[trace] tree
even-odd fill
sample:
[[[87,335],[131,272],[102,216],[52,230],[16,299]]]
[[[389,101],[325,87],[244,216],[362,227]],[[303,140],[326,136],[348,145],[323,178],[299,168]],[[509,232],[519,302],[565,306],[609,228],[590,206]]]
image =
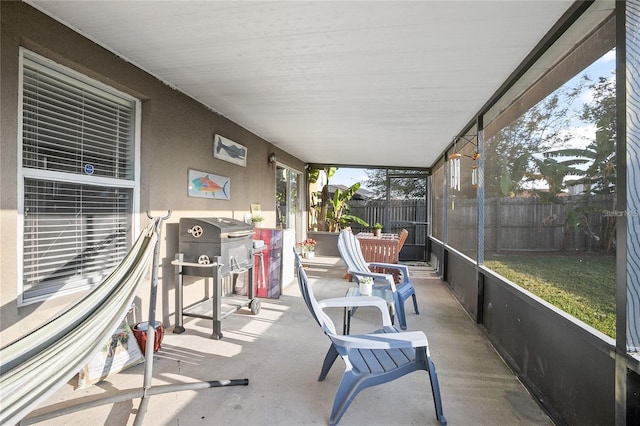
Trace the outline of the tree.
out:
[[[327,212],[326,221],[329,232],[337,232],[355,222],[365,227],[369,227],[368,223],[358,217],[348,214],[349,208],[347,201],[349,201],[361,186],[361,184],[357,182],[343,192],[340,188],[336,188],[332,199],[330,199],[329,204],[331,208]]]
[[[426,193],[426,180],[421,178],[417,179],[411,176],[416,172],[408,170],[389,170],[389,173],[398,174],[406,174],[408,178],[395,178],[391,180],[389,191],[392,199],[405,199],[424,198]],[[367,175],[366,185],[374,194],[372,198],[377,199],[386,199],[387,189],[387,169],[370,169],[365,172]]]
[[[559,163],[578,171],[579,178],[573,181],[572,185],[582,185],[585,189],[583,193],[585,197],[598,194],[611,195],[612,201],[611,211],[614,211],[616,206],[616,161],[617,117],[615,91],[615,79],[602,77],[592,84],[586,75],[583,80],[588,83],[587,87],[592,95],[592,102],[584,104],[580,118],[586,122],[596,124],[595,138],[583,148],[574,148],[554,150],[544,154],[549,158],[566,158]],[[616,219],[615,215],[608,215],[603,222],[600,232],[602,249],[608,251],[614,247]],[[577,227],[582,225],[588,228],[588,221],[584,221],[589,211],[585,211],[573,220],[573,226]],[[585,228],[585,232],[595,236],[591,230]]]
[[[566,179],[569,176],[577,176],[581,172],[573,166],[560,162],[553,158],[547,156],[542,159],[538,158],[532,158],[537,170],[529,175],[529,180],[542,180],[546,182],[548,186],[548,190],[544,191],[534,188],[533,192],[544,202],[559,202],[558,196],[567,188]]]
[[[327,181],[320,191],[310,192],[310,211],[311,215],[310,226],[313,226],[314,222],[318,230],[325,230],[329,227],[326,222],[327,213],[329,205],[329,180],[338,169],[334,167],[327,167],[323,168],[310,168],[308,171],[308,179],[310,184],[316,184],[324,172]]]
[[[581,177],[573,183],[587,186],[587,191],[593,194],[615,194],[616,174],[616,145],[617,133],[616,128],[617,124],[615,98],[615,81],[610,80],[600,77],[598,82],[588,86],[593,96],[592,104],[585,104],[580,118],[596,125],[595,139],[583,148],[572,148],[555,150],[544,154],[548,157],[567,157],[560,163],[574,168],[582,166],[587,168],[580,171]]]
[[[615,210],[616,163],[615,158],[616,123],[615,79],[601,77],[594,83],[585,75],[572,87],[567,86],[558,90],[539,103],[487,141],[485,145],[485,192],[487,196],[514,196],[523,190],[525,183],[538,180],[546,181],[548,192],[535,187],[531,190],[545,202],[559,202],[558,195],[568,186],[582,185],[586,189],[583,196],[588,197],[595,194],[611,194]],[[603,250],[610,250],[615,243],[615,215],[610,215],[603,220],[599,234],[592,230],[588,215],[595,212],[588,201],[577,204],[569,211],[564,226],[565,231],[562,249],[567,250],[570,232],[584,232],[592,240],[599,241]],[[567,130],[592,123],[597,128],[595,138],[581,147],[567,148],[568,141],[577,139],[576,133]],[[571,106],[573,101],[586,94],[590,95],[591,101],[583,103],[578,113]],[[578,178],[569,181],[570,175]]]
[[[349,214],[349,207],[347,203],[354,195],[361,186],[359,181],[344,191],[338,188],[330,198],[329,189],[329,179],[336,172],[337,168],[333,167],[327,167],[325,168],[313,168],[309,169],[308,174],[309,184],[317,183],[323,172],[326,176],[327,180],[321,190],[310,193],[310,205],[311,221],[310,226],[313,227],[313,223],[317,225],[317,230],[325,231],[337,232],[354,221],[363,226],[369,227],[368,223],[357,217]]]
[[[545,98],[487,140],[484,147],[485,167],[485,192],[488,197],[501,197],[514,196],[524,189],[524,185],[531,176],[540,172],[536,168],[537,164],[532,154],[547,151],[555,147],[564,146],[570,136],[563,131],[569,127],[570,121],[569,111],[572,103],[582,91],[581,84],[574,88],[561,88]]]

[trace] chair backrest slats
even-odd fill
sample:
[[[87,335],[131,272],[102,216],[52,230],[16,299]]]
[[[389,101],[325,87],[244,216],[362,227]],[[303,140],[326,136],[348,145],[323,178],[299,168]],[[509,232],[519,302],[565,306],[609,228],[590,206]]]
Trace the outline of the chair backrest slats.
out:
[[[361,246],[358,240],[350,230],[344,230],[340,232],[338,239],[338,249],[344,262],[349,270],[365,271],[370,269],[368,264],[365,260],[365,258],[362,252]]]
[[[293,248],[297,266],[297,277],[300,290],[303,298],[311,314],[318,324],[326,333],[336,335],[336,330],[335,325],[328,315],[320,308],[313,292],[313,289],[309,282],[308,277],[305,271],[300,256]]]
[[[400,233],[399,238],[398,249],[398,253],[399,253],[403,246],[408,236],[408,230],[403,228]]]

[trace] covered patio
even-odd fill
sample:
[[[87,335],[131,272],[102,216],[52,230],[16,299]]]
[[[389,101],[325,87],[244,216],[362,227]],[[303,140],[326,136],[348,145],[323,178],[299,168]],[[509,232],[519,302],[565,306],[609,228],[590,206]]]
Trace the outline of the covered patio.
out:
[[[267,2],[206,1],[198,2],[90,2],[26,0],[0,2],[2,35],[2,90],[0,234],[0,343],[4,346],[46,322],[93,287],[120,261],[149,217],[173,212],[164,227],[158,253],[161,263],[158,299],[152,298],[146,276],[134,303],[139,314],[155,307],[168,332],[154,363],[154,385],[216,379],[249,379],[249,386],[181,392],[152,397],[144,424],[325,424],[342,371],[339,362],[324,383],[316,380],[329,342],[310,317],[292,279],[285,278],[280,299],[265,299],[257,317],[241,310],[223,321],[223,340],[212,340],[210,320],[188,318],[184,335],[174,334],[178,288],[171,262],[181,250],[180,220],[208,216],[250,222],[256,205],[266,228],[284,233],[284,254],[311,235],[315,209],[311,170],[338,167],[379,169],[387,182],[402,180],[415,171],[424,182],[424,218],[414,220],[425,232],[414,248],[425,255],[410,268],[422,313],[407,315],[408,329],[425,331],[439,376],[445,415],[450,424],[640,424],[640,189],[640,84],[640,0],[615,1],[463,2],[432,1],[374,2]],[[603,318],[611,319],[607,333],[524,287],[527,276],[506,277],[495,262],[544,252],[552,257],[586,255],[578,271],[591,273],[610,306]],[[342,420],[343,424],[436,424],[428,380],[419,373],[361,393]],[[143,368],[141,364],[82,391],[66,383],[47,403],[57,408],[142,386]],[[137,407],[134,399],[47,419],[46,424],[132,424]],[[306,265],[319,297],[343,296],[348,286],[339,258],[318,256]],[[374,313],[361,309],[351,323],[354,333],[378,327]],[[596,256],[614,265],[599,278],[593,271]],[[552,272],[571,283],[590,281],[574,272]],[[185,297],[197,298],[202,287],[189,282]],[[220,155],[222,137],[236,157]],[[384,226],[405,226],[386,214]],[[565,166],[589,164],[589,173]],[[193,190],[196,182],[209,190]]]
[[[242,310],[223,321],[224,338],[218,341],[211,339],[211,321],[193,318],[185,320],[185,334],[173,334],[169,328],[154,362],[153,386],[204,380],[249,378],[249,385],[165,394],[151,397],[143,424],[165,425],[228,424],[248,425],[267,424],[326,424],[336,390],[345,365],[339,359],[324,382],[316,380],[329,342],[311,317],[294,282],[287,284],[280,299],[264,299],[258,317]],[[553,423],[495,351],[486,336],[465,312],[454,296],[428,265],[410,266],[410,273],[418,298],[420,314],[407,313],[408,330],[421,330],[426,333],[440,382],[445,416],[451,425],[494,425],[499,424],[540,425]],[[382,425],[437,424],[427,373],[416,372],[387,384],[369,388],[359,394],[341,421],[343,425]],[[46,407],[61,408],[75,402],[104,397],[142,386],[144,367],[141,363],[84,390],[75,390],[69,383],[47,402]],[[139,399],[101,406],[45,420],[48,425],[86,425],[89,418],[92,424],[133,424]],[[344,265],[340,258],[317,256],[304,262],[318,298],[339,297],[353,284],[343,279]],[[352,332],[368,332],[379,326],[378,314],[372,310],[360,308],[352,321]],[[336,311],[333,317],[337,324],[342,324],[342,311]],[[41,409],[33,412],[25,421],[41,413]]]

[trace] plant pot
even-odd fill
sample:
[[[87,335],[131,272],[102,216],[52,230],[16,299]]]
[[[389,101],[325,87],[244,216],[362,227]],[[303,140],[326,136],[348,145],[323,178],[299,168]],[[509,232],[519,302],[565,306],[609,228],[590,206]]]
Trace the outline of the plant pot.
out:
[[[380,236],[382,232],[382,229],[374,229],[373,232],[374,236]]]
[[[135,325],[132,330],[135,337],[141,350],[142,354],[145,355],[147,336],[148,326],[148,322],[142,322]],[[153,353],[157,352],[161,348],[161,344],[164,336],[164,327],[162,323],[156,320],[154,330],[154,336]]]
[[[303,253],[303,257],[309,259],[314,258],[315,254],[315,252],[313,251],[308,251]]]
[[[367,296],[372,294],[372,289],[373,283],[371,282],[361,282],[359,285],[359,291],[361,295],[363,295]]]

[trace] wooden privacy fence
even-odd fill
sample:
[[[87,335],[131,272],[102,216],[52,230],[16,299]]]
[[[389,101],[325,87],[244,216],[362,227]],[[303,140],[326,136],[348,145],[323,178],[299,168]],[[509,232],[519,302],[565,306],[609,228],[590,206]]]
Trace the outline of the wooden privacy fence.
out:
[[[348,202],[350,209],[350,214],[361,218],[371,225],[377,222],[385,225],[384,232],[399,234],[403,228],[408,230],[409,234],[405,244],[412,245],[425,245],[427,236],[427,231],[425,223],[426,219],[426,204],[424,199],[420,200],[392,200],[389,204],[389,218],[391,226],[387,224],[385,218],[386,210],[386,200],[380,200],[358,201],[352,200]],[[351,226],[355,233],[363,231],[370,232],[370,229],[355,224]]]
[[[610,195],[587,196],[564,196],[557,202],[543,202],[537,197],[490,198],[485,200],[484,210],[485,252],[518,251],[589,251],[599,249],[607,222],[614,216],[614,197]],[[390,229],[385,222],[386,200],[371,200],[369,201],[349,201],[350,213],[361,218],[372,225],[376,222],[386,224],[384,232],[399,233],[403,227],[409,230],[408,244],[424,245],[427,237],[427,226],[414,223],[424,223],[427,207],[424,200],[391,200],[389,206]],[[454,208],[450,203],[447,207],[447,239],[449,244],[463,252],[474,253],[477,249],[477,229],[478,208],[476,199],[456,199]],[[353,232],[371,231],[354,224]]]
[[[571,196],[561,197],[559,202],[543,202],[537,197],[492,198],[485,200],[484,209],[484,252],[523,251],[590,251],[599,248],[608,216],[608,212],[613,209],[614,198],[610,195],[588,196]],[[477,207],[476,199],[456,200],[454,211],[448,211],[448,241],[455,247],[470,249],[456,244],[471,240],[476,227]]]

